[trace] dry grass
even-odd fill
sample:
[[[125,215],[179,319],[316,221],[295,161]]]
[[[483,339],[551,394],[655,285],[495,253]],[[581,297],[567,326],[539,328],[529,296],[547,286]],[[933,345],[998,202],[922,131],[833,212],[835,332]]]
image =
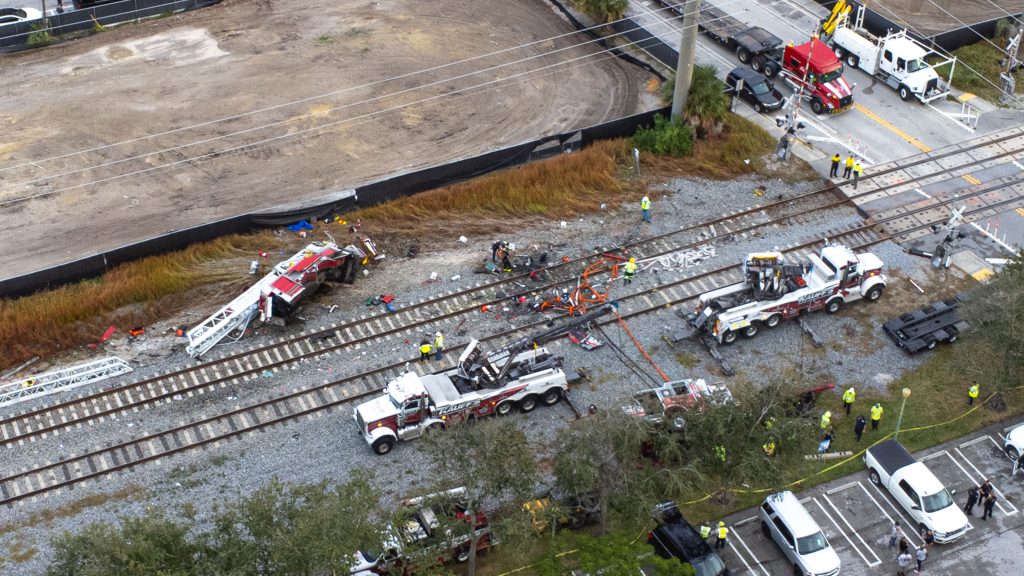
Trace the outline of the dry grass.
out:
[[[366,224],[386,225],[387,230],[398,234],[415,236],[421,233],[436,233],[442,223],[447,229],[456,228],[466,234],[490,232],[496,220],[518,219],[534,217],[562,218],[595,210],[602,203],[612,204],[625,199],[629,191],[629,184],[622,178],[629,147],[625,139],[598,142],[583,150],[491,174],[466,182],[406,197],[360,210],[350,215]]]
[[[213,266],[212,262],[241,257],[244,252],[275,245],[279,242],[269,233],[248,235],[234,235],[195,245],[183,250],[146,258],[118,266],[98,278],[41,292],[22,298],[0,300],[0,349],[4,350],[0,367],[14,366],[35,355],[43,356],[71,347],[97,341],[107,326],[113,324],[123,328],[135,325],[145,325],[189,303],[178,295],[200,286],[218,283],[236,284],[245,279],[245,267]]]
[[[14,533],[20,529],[25,528],[51,524],[56,519],[73,517],[88,509],[112,503],[143,501],[149,497],[149,492],[141,486],[133,484],[109,494],[93,494],[74,501],[69,504],[55,508],[44,509],[34,513],[24,520],[14,523],[0,525],[0,535]]]
[[[764,157],[774,151],[775,139],[769,134],[751,122],[739,116],[730,114],[725,117],[722,134],[709,139],[696,141],[692,155],[684,158],[645,158],[643,164],[652,166],[658,173],[675,176],[681,175],[702,177],[712,179],[730,179],[741,175],[762,172],[765,168]]]

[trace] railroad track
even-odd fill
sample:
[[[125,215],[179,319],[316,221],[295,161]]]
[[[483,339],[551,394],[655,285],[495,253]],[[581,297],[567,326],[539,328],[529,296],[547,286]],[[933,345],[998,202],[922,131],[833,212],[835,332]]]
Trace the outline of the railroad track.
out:
[[[79,455],[75,455],[0,479],[0,504],[10,506],[18,502],[109,474],[207,445],[214,445],[245,433],[262,429],[314,414],[328,413],[354,401],[379,392],[383,382],[409,362],[400,362],[320,385],[298,390],[289,394]],[[619,317],[628,319],[684,304],[705,291],[742,280],[737,266],[731,265],[671,281],[619,298]],[[876,232],[875,224],[865,224],[833,232],[831,238],[857,249],[862,249],[893,238]],[[535,322],[483,338],[487,341],[526,335],[546,324],[549,319],[542,317]],[[788,254],[807,256],[820,242],[816,239],[793,246],[779,247]],[[967,219],[986,213],[991,205],[964,214]],[[954,202],[937,200],[927,210]],[[414,363],[415,370],[422,371],[423,365]],[[931,221],[918,226],[922,228],[932,226]],[[1019,200],[1011,197],[1003,202],[1008,203]],[[601,321],[603,325],[618,320]],[[982,189],[979,194],[990,192]]]
[[[483,304],[492,305],[507,302],[517,296],[549,291],[574,281],[581,267],[599,258],[599,253],[554,264],[546,269],[547,278],[543,284],[532,283],[527,274],[512,276],[401,307],[395,313],[374,315],[323,328],[274,343],[223,356],[185,369],[158,375],[11,416],[0,421],[0,444],[10,446],[48,437],[70,427],[77,427],[156,404],[174,397],[188,397],[231,385],[289,365],[301,360],[359,345],[371,345],[398,334],[431,333],[460,318],[467,318]],[[849,198],[829,199],[835,188],[828,186],[774,202],[725,215],[719,218],[613,248],[606,252],[626,253],[645,259],[678,252],[709,242],[753,233],[762,228],[802,223],[812,213],[849,205]],[[956,160],[955,165],[943,169],[944,173],[951,174],[1023,151],[1016,150],[976,159],[968,152],[1019,136],[1016,130],[1006,135],[979,143],[977,147],[940,149],[923,158],[879,171],[862,179],[883,178],[890,173],[931,162]],[[934,172],[919,177],[894,183],[862,193],[868,195],[916,181],[923,182],[936,177]],[[899,220],[903,226],[911,215],[903,214],[898,218],[870,220],[872,224],[884,226],[887,222]],[[374,384],[381,387],[385,380],[379,376]]]

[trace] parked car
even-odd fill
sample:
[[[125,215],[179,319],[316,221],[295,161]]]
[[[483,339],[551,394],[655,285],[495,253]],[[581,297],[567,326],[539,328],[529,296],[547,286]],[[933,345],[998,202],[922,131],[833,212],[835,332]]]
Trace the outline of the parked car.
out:
[[[37,20],[42,18],[42,13],[35,8],[0,8],[0,26],[2,26],[27,21]]]
[[[1021,424],[1009,431],[1005,437],[1004,448],[1006,455],[1012,460],[1018,460],[1024,452],[1024,424]]]
[[[762,531],[766,537],[774,540],[793,567],[793,573],[798,576],[809,574],[817,576],[837,576],[841,568],[841,561],[819,526],[792,492],[784,491],[767,497],[759,509]]]
[[[744,67],[738,67],[730,71],[726,78],[726,85],[730,93],[751,105],[757,113],[780,109],[784,103],[782,94],[774,86],[773,82],[760,73],[750,68]],[[744,84],[737,95],[736,91],[736,85],[741,78]]]
[[[691,565],[694,569],[696,576],[727,576],[731,573],[720,557],[685,519],[673,501],[663,501],[655,506],[652,513],[657,526],[648,534],[648,541],[654,548],[656,553],[663,558],[678,558],[682,563]]]

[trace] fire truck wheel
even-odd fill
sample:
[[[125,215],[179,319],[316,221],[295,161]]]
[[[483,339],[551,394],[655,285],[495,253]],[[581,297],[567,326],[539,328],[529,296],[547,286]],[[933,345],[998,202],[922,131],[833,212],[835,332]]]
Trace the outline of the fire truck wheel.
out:
[[[869,290],[865,296],[866,299],[871,302],[874,302],[878,300],[882,294],[884,287],[876,285]]]
[[[529,395],[520,400],[519,407],[520,411],[525,413],[534,410],[537,406],[537,397],[534,395]]]
[[[812,111],[816,114],[821,114],[824,110],[824,106],[820,99],[816,97],[811,99],[811,107]]]
[[[513,409],[513,403],[509,401],[505,401],[498,404],[496,408],[495,413],[500,416],[505,416],[511,413]]]
[[[751,59],[751,55],[748,49],[743,47],[739,47],[737,51],[737,57],[740,62],[744,64],[749,64]]]
[[[556,388],[551,388],[544,392],[541,398],[542,403],[546,406],[551,406],[559,402],[561,398],[562,394],[560,389]]]
[[[781,323],[782,319],[782,314],[773,314],[766,319],[765,324],[768,328],[775,328]]]
[[[835,314],[841,309],[843,302],[840,298],[836,298],[831,300],[826,303],[825,310],[828,314]]]
[[[723,333],[722,338],[722,342],[727,345],[735,342],[738,336],[738,333],[730,330]]]
[[[742,330],[742,335],[747,338],[752,338],[758,334],[759,330],[759,323],[753,322]]]
[[[852,54],[848,54],[846,58],[846,62],[850,68],[857,68],[859,64],[859,59],[856,55]]]
[[[384,455],[391,451],[395,443],[393,438],[390,437],[378,438],[372,445],[372,448],[375,453],[379,455]]]

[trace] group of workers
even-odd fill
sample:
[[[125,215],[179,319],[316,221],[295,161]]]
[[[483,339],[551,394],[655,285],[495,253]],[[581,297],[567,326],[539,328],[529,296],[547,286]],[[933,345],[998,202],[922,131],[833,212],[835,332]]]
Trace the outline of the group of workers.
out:
[[[435,360],[442,360],[444,352],[444,337],[442,332],[438,331],[435,335],[433,342],[426,338],[422,339],[419,346],[420,356],[420,361],[425,362],[430,359],[431,355],[434,355]]]
[[[724,549],[729,531],[724,521],[719,521],[716,533],[715,549]],[[711,531],[711,527],[706,524],[703,524],[700,529],[701,538],[706,541],[710,537]]]
[[[844,162],[844,169],[843,178],[848,181],[852,176],[854,181],[853,188],[856,191],[859,178],[863,171],[860,161],[850,154]],[[832,156],[829,176],[832,178],[838,178],[838,169],[842,158],[838,152]]]

